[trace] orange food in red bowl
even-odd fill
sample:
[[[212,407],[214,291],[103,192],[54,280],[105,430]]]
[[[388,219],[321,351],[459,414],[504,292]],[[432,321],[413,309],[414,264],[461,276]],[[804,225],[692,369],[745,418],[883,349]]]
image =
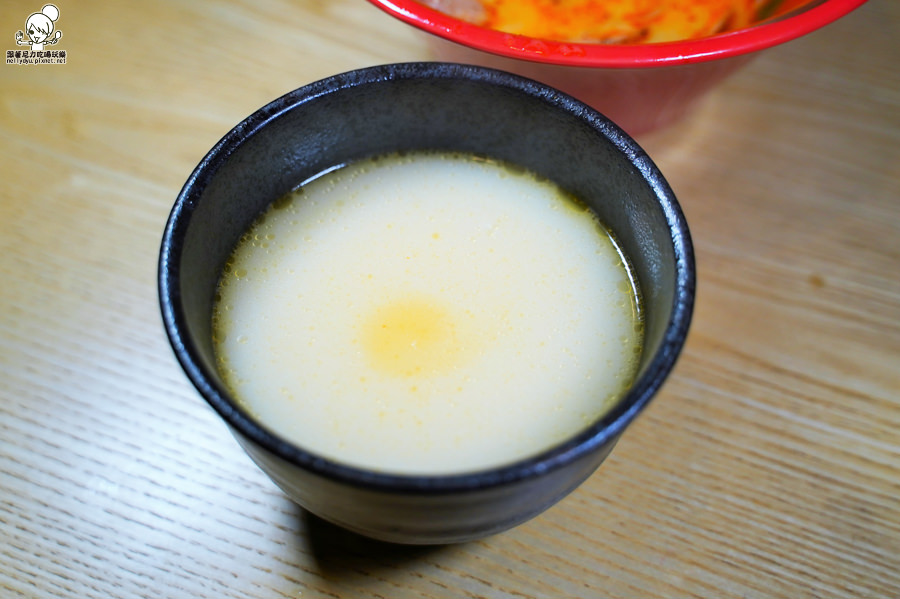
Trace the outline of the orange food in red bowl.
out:
[[[536,38],[582,43],[626,44],[668,42],[699,38],[742,29],[782,15],[808,4],[811,0],[419,0],[424,4],[446,14],[489,29]]]
[[[860,0],[368,0],[386,12],[428,34],[429,42],[436,60],[476,64],[502,69],[545,82],[594,106],[632,134],[640,134],[671,123],[685,115],[707,91],[750,60],[758,51],[795,39],[831,23],[864,3]]]

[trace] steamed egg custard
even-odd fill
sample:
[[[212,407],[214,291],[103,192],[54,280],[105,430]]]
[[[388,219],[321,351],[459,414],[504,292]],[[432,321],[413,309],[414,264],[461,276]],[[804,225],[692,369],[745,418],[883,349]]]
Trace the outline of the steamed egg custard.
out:
[[[219,370],[236,399],[271,431],[309,451],[344,464],[396,474],[445,474],[469,472],[505,464],[540,452],[584,429],[613,406],[635,378],[643,337],[640,297],[626,260],[611,235],[590,211],[551,182],[503,163],[467,154],[422,152],[378,157],[338,168],[311,180],[274,203],[242,238],[223,271],[212,319]]]

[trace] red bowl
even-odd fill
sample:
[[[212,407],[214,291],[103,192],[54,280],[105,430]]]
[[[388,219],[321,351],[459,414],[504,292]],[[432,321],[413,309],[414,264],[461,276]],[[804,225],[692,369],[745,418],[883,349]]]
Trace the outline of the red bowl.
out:
[[[840,18],[863,4],[867,0],[812,0],[803,7],[747,28],[704,38],[665,43],[620,45],[559,42],[506,33],[471,24],[429,8],[414,0],[368,0],[389,14],[429,34],[428,40],[436,60],[475,64],[502,69],[541,81],[570,94],[593,106],[634,136],[672,123],[685,115],[707,91],[754,57],[758,51],[789,41],[814,31]]]

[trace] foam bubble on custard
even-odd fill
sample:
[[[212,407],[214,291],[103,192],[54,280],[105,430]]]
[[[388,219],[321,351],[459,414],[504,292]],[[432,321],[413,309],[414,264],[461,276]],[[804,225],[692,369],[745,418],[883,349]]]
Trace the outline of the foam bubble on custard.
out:
[[[468,155],[422,153],[369,160],[327,173],[275,203],[242,239],[223,272],[214,314],[215,343],[221,373],[237,398],[274,432],[315,453],[348,464],[387,472],[441,474],[474,471],[533,455],[584,429],[612,406],[634,379],[643,338],[638,297],[628,270],[612,238],[591,213],[552,184],[527,173]]]

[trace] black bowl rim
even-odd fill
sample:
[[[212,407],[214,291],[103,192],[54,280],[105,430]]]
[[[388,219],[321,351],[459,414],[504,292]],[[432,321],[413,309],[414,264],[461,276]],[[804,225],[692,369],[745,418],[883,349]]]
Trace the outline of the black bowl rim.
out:
[[[432,62],[414,62],[380,65],[341,73],[307,84],[268,103],[234,127],[205,156],[186,181],[173,206],[162,237],[158,268],[158,292],[164,327],[176,357],[195,388],[234,431],[273,454],[312,473],[348,485],[385,492],[415,494],[451,494],[482,490],[531,479],[566,465],[615,441],[652,399],[671,372],[686,341],[695,299],[695,267],[692,241],[684,214],[671,188],[649,156],[632,138],[596,110],[549,86],[510,73],[479,66]],[[661,204],[674,244],[676,264],[674,306],[660,347],[641,377],[611,411],[581,433],[539,454],[497,468],[468,473],[441,475],[409,475],[378,472],[339,463],[296,446],[260,425],[218,384],[200,356],[197,346],[185,333],[187,329],[180,291],[180,258],[190,219],[203,186],[231,153],[282,113],[346,88],[419,78],[477,81],[534,97],[584,121],[623,152],[644,177]]]

